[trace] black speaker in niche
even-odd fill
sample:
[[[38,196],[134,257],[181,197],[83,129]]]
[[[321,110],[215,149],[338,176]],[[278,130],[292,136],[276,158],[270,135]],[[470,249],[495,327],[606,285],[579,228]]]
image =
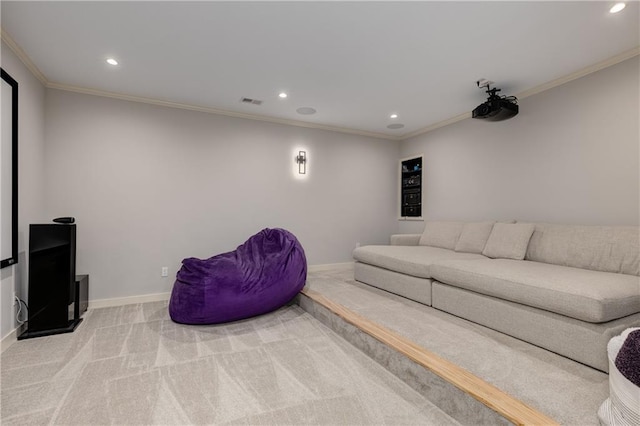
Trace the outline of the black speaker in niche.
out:
[[[80,305],[86,310],[86,288],[81,296],[85,301],[80,300],[76,276],[76,224],[31,224],[30,228],[29,247],[29,287],[28,302],[29,310],[27,330],[17,338],[22,339],[71,332],[75,329],[82,320],[79,316],[81,312]],[[88,287],[88,276],[83,284]]]

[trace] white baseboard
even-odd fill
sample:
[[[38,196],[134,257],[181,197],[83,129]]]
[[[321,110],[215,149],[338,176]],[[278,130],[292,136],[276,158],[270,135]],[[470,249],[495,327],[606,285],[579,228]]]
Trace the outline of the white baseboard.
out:
[[[15,329],[9,333],[4,337],[2,339],[0,342],[0,353],[4,352],[10,346],[17,341],[17,329]]]
[[[159,293],[116,298],[89,300],[89,304],[88,309],[94,309],[120,306],[124,305],[169,300],[171,292]],[[308,272],[321,272],[329,270],[333,270],[339,268],[351,268],[354,262],[346,262],[344,263],[322,264],[308,266]],[[0,342],[0,353],[17,341],[17,335],[22,332],[22,328],[20,327],[7,334]]]
[[[344,263],[325,264],[313,265],[309,265],[308,268],[308,272],[321,272],[338,268],[349,268],[353,266],[353,262],[346,262]]]
[[[160,293],[143,295],[127,297],[91,300],[89,300],[89,305],[88,309],[92,309],[119,306],[131,304],[135,304],[148,302],[163,301],[169,300],[170,296],[169,292],[165,293]],[[17,336],[21,334],[26,329],[26,325],[22,325],[10,332],[0,340],[0,354],[17,341]]]
[[[24,325],[20,325],[1,339],[0,344],[0,353],[3,353],[7,349],[14,343],[17,341],[17,336],[21,334],[24,331],[25,327]]]
[[[93,309],[143,303],[169,300],[171,292],[161,293],[141,295],[127,297],[91,300],[89,300],[89,309]],[[354,262],[346,262],[344,263],[325,264],[315,265],[308,265],[308,272],[320,272],[328,270],[332,270],[338,268],[351,268]]]
[[[124,305],[169,300],[170,296],[170,291],[165,293],[159,293],[142,295],[126,297],[105,299],[89,300],[89,309],[93,309],[100,308],[120,306]]]

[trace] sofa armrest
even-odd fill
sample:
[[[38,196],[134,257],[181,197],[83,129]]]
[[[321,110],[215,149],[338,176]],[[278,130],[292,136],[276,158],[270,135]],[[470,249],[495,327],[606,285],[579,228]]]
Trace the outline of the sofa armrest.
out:
[[[395,234],[391,235],[390,242],[391,245],[402,246],[417,246],[419,242],[420,238],[422,234]]]

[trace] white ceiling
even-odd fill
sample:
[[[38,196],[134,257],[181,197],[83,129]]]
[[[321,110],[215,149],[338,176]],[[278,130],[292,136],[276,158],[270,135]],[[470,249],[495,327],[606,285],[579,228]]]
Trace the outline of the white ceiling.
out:
[[[1,2],[2,27],[54,87],[62,85],[117,93],[233,112],[373,133],[398,138],[467,112],[485,100],[486,95],[475,83],[480,77],[495,81],[505,95],[515,95],[640,46],[639,2],[628,2],[626,10],[612,16],[608,11],[613,2],[590,1],[574,2],[140,2]],[[240,103],[241,96],[264,100],[261,106]],[[310,106],[318,111],[313,115],[299,115],[295,109]],[[121,63],[116,68],[106,64],[105,58],[112,56]],[[388,124],[401,123],[406,127],[390,131]],[[290,94],[286,100],[277,97],[282,90]],[[398,119],[389,119],[391,113],[398,113]]]

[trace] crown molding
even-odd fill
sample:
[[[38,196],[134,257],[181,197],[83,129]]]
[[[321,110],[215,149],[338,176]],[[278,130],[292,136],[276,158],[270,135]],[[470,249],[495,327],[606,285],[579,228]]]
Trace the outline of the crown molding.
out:
[[[405,140],[430,132],[437,129],[441,127],[447,126],[468,118],[472,116],[471,112],[467,112],[462,114],[461,114],[445,120],[443,120],[428,126],[406,134],[402,135],[400,140],[404,141]]]
[[[402,137],[388,135],[381,133],[339,127],[280,118],[242,113],[226,110],[179,103],[152,98],[148,98],[64,84],[49,81],[22,49],[4,29],[0,28],[0,35],[2,40],[9,47],[36,78],[47,88],[111,98],[173,108],[195,111],[212,114],[292,126],[330,131],[387,140],[400,140]]]
[[[607,59],[599,62],[567,75],[516,94],[517,99],[522,99],[545,91],[556,87],[587,75],[601,70],[637,56],[640,55],[640,46],[634,48]]]
[[[546,91],[587,75],[593,73],[640,55],[640,46],[634,48],[607,59],[594,64],[567,75],[542,84],[516,94],[515,96],[520,100],[539,93]],[[443,127],[471,117],[471,112],[467,112],[443,121],[438,122],[413,132],[408,133],[401,136],[399,140],[406,140],[429,132],[441,127]]]
[[[4,29],[0,28],[0,34],[2,41],[11,49],[38,80],[47,88],[105,97],[166,107],[195,111],[212,114],[252,120],[299,127],[330,131],[393,141],[403,141],[455,123],[471,117],[471,111],[438,122],[412,132],[396,136],[380,133],[300,121],[266,116],[249,114],[220,109],[191,105],[151,98],[148,98],[57,83],[49,81],[28,56]],[[515,95],[519,100],[548,90],[640,55],[640,46],[636,47],[567,75],[526,90]]]
[[[0,38],[20,60],[39,81],[45,86],[47,86],[49,82],[45,76],[31,60],[28,56],[16,42],[12,38],[4,29],[0,28]]]
[[[154,105],[187,110],[252,120],[299,127],[323,130],[388,140],[399,140],[399,138],[380,133],[366,131],[332,126],[287,119],[258,115],[249,114],[226,110],[180,103],[151,98],[142,97],[106,91],[63,84],[53,82],[49,82],[46,86],[48,88],[117,99]]]

